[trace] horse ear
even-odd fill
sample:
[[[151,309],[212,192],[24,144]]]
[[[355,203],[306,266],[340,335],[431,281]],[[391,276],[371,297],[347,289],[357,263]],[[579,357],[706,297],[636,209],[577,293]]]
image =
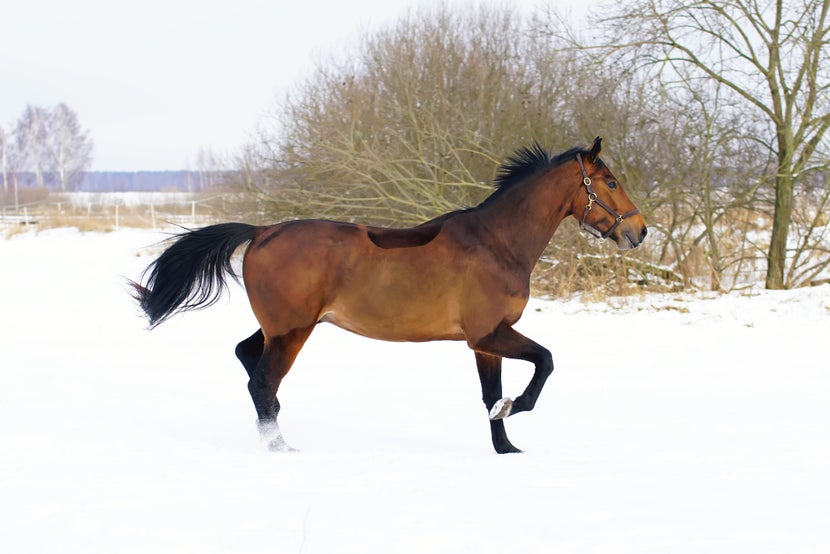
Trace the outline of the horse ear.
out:
[[[593,164],[599,156],[601,149],[601,145],[602,137],[597,136],[594,141],[588,155],[588,160]]]

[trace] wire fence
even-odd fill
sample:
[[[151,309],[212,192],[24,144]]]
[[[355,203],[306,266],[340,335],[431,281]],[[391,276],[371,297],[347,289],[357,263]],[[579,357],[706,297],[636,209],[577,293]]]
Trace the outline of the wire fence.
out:
[[[229,195],[220,193],[200,193],[129,192],[125,193],[74,193],[54,194],[11,205],[7,203],[0,206],[0,225],[6,228],[32,227],[43,228],[66,226],[78,227],[83,230],[117,230],[124,227],[162,228],[174,225],[183,226],[196,226],[213,222],[223,211]]]

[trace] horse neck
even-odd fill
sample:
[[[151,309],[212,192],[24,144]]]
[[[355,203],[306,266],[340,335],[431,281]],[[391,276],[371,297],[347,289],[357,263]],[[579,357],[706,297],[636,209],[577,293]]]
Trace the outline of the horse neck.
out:
[[[504,191],[481,207],[482,225],[492,230],[491,236],[499,237],[502,245],[519,264],[529,272],[533,269],[563,219],[572,213],[572,198],[580,186],[579,170],[572,171],[569,163],[545,171]]]

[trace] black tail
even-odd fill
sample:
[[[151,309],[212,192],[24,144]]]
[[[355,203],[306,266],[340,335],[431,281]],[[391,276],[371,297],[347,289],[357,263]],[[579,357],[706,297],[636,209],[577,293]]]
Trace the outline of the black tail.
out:
[[[130,283],[134,290],[134,296],[149,319],[151,329],[178,312],[208,307],[217,301],[226,288],[226,273],[239,281],[231,266],[231,259],[235,250],[241,245],[253,239],[258,228],[244,223],[223,223],[184,233],[177,236],[175,242],[162,253],[143,273],[142,278],[146,284]]]

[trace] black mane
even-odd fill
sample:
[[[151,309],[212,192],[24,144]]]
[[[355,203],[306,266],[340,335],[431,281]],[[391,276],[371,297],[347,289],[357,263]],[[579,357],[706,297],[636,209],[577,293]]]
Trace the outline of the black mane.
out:
[[[501,196],[505,191],[543,171],[557,166],[574,159],[579,154],[586,156],[590,150],[580,147],[575,147],[555,155],[551,155],[545,147],[534,141],[531,145],[519,148],[498,167],[494,182],[495,191],[482,201],[478,206],[459,209],[445,214],[426,222],[421,226],[426,226],[445,221],[450,218],[490,204]],[[602,161],[598,158],[595,163],[602,166]]]
[[[522,147],[499,166],[493,185],[500,190],[507,189],[531,177],[544,170],[549,169],[575,158],[576,154],[586,155],[588,151],[583,148],[575,147],[554,156],[549,153],[547,149],[542,146],[537,142],[533,142],[530,146]]]

